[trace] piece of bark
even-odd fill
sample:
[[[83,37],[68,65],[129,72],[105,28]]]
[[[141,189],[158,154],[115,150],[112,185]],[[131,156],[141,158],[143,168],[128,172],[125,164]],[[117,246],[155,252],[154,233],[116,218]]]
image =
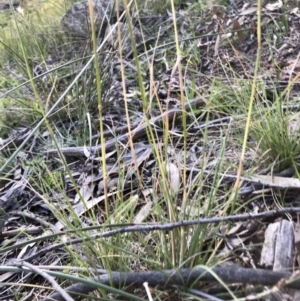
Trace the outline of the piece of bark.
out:
[[[263,247],[261,254],[261,258],[260,263],[265,266],[270,267],[275,271],[284,271],[292,269],[293,263],[294,239],[294,230],[293,223],[287,220],[280,220],[282,221],[270,224],[265,232],[265,239]],[[289,300],[290,296],[293,300],[295,292],[290,289],[282,289],[275,293],[273,293],[265,299],[269,301],[284,300]]]
[[[260,263],[264,266],[271,267],[276,271],[280,270],[284,270],[288,269],[292,267],[292,256],[294,248],[294,232],[292,223],[286,220],[281,221],[269,225],[265,233],[265,239],[263,247],[261,254],[261,258]]]

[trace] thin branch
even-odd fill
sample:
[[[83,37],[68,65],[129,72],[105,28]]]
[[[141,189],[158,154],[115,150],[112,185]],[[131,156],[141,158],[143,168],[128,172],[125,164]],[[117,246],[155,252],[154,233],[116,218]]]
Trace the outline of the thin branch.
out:
[[[206,282],[216,282],[218,278],[227,283],[236,283],[273,286],[283,279],[288,279],[294,276],[290,273],[284,272],[276,272],[268,270],[254,269],[249,269],[237,267],[224,267],[220,268],[213,268],[211,274],[207,269],[203,268],[173,270],[157,271],[139,272],[119,273],[113,272],[112,275],[103,275],[89,280],[106,285],[121,287],[128,286],[134,284],[137,286],[142,287],[144,282],[148,282],[149,286],[154,287],[158,285],[165,287],[165,286],[176,285],[185,285],[194,284],[199,281]],[[79,293],[86,294],[96,289],[90,285],[80,283],[67,287],[66,291],[71,295],[74,296]],[[296,289],[300,289],[300,280],[298,276],[292,283],[286,283],[286,287]],[[64,301],[63,297],[57,293],[55,293],[41,301],[48,301],[53,300],[60,301]]]
[[[27,211],[14,211],[9,213],[10,215],[17,214],[23,216],[23,217],[31,219],[39,223],[48,229],[50,228],[54,233],[58,232],[58,229],[52,224],[46,221],[45,220],[45,219],[39,217],[34,214]]]
[[[18,267],[21,264],[23,266],[27,267],[36,273],[40,275],[48,281],[57,292],[63,299],[62,300],[70,301],[74,301],[74,299],[63,289],[60,286],[55,280],[55,279],[46,272],[35,266],[27,262],[23,261],[20,263],[17,263]]]
[[[20,235],[41,234],[39,233],[43,232],[42,228],[34,226],[33,227],[23,228],[19,228],[14,230],[6,231],[2,232],[1,235],[3,237],[10,237]]]
[[[117,142],[125,144],[131,139],[135,140],[145,135],[149,124],[156,124],[161,122],[165,119],[171,120],[178,114],[182,113],[182,109],[176,108],[163,113],[159,116],[153,118],[134,129],[127,133],[116,138],[110,140],[105,143],[105,147],[106,151],[108,151],[115,148]],[[60,149],[61,153],[67,156],[84,156],[85,147],[67,147]],[[201,98],[196,98],[185,103],[185,110],[190,110],[192,106],[194,106],[203,102]],[[101,145],[97,145],[89,148],[89,151],[94,154],[96,154],[101,151]],[[56,156],[58,153],[57,149],[51,149],[44,152],[45,155],[50,156]]]
[[[108,231],[87,237],[72,240],[62,243],[55,244],[47,247],[32,255],[23,259],[29,261],[52,251],[63,247],[71,245],[75,245],[83,242],[97,239],[110,237],[122,233],[159,231],[169,231],[177,228],[196,225],[205,224],[211,224],[242,221],[252,220],[282,216],[288,213],[300,213],[300,207],[295,207],[293,208],[284,208],[280,210],[273,210],[265,212],[253,214],[252,213],[229,216],[212,218],[201,218],[196,220],[173,222],[175,223],[158,224],[152,223],[154,224],[141,225],[127,226]]]

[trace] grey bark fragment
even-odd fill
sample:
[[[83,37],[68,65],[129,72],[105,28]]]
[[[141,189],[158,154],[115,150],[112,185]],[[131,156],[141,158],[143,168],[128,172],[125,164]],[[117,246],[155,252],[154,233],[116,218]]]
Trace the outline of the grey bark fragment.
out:
[[[294,230],[293,223],[287,220],[282,220],[279,222],[273,223],[269,225],[265,233],[265,239],[263,247],[261,254],[261,259],[260,263],[265,266],[270,267],[275,271],[283,271],[290,270],[293,266],[294,237]],[[295,300],[295,292],[290,289],[282,289],[277,292],[270,295],[265,299],[269,301],[284,300]]]

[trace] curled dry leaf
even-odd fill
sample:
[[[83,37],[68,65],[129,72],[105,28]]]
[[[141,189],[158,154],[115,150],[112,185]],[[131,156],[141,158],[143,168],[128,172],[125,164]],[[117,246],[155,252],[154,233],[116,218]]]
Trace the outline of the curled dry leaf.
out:
[[[270,4],[272,3],[267,4],[265,8],[270,11],[274,11],[279,9],[283,6],[283,2],[280,0],[278,2],[274,3]]]
[[[293,136],[298,134],[299,136],[300,130],[300,119],[298,114],[293,116],[292,117],[289,121],[288,124],[288,132],[290,136]]]
[[[143,222],[148,216],[151,210],[152,206],[152,202],[150,201],[148,201],[139,211],[135,217],[133,222],[138,224]]]
[[[274,187],[282,189],[288,189],[286,188],[295,189],[300,189],[300,180],[296,178],[288,178],[284,177],[259,175],[255,175],[250,178],[251,183],[257,183],[270,187]]]
[[[175,192],[176,192],[179,190],[180,186],[180,173],[178,168],[175,164],[171,163],[167,163],[166,168],[167,175],[170,185],[171,189]]]

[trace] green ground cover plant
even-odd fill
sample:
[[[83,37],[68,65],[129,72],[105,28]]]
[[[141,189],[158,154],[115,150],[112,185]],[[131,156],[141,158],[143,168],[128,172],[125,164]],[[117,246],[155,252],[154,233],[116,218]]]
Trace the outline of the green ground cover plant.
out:
[[[256,175],[277,174],[291,167],[297,179],[299,150],[298,99],[298,57],[290,47],[288,61],[282,45],[294,37],[297,15],[291,15],[297,1],[274,8],[276,14],[265,4],[241,6],[225,1],[205,3],[201,1],[140,1],[117,3],[101,22],[97,22],[97,9],[87,0],[86,12],[91,21],[89,30],[84,37],[65,30],[61,21],[75,1],[51,1],[39,8],[28,5],[18,10],[10,10],[9,24],[0,34],[0,180],[2,281],[5,297],[20,300],[33,293],[37,300],[139,300],[248,300],[258,300],[274,291],[263,288],[271,283],[256,283],[254,277],[247,282],[224,278],[223,269],[259,267],[264,232],[270,220],[252,221],[228,219],[241,214],[252,214],[290,206],[291,192],[286,189],[267,191],[260,181],[252,191],[248,180]],[[199,275],[186,277],[183,268],[192,272],[202,271]],[[140,272],[153,272],[146,282]],[[181,270],[180,279],[171,278]],[[121,22],[108,24],[114,17]]]

